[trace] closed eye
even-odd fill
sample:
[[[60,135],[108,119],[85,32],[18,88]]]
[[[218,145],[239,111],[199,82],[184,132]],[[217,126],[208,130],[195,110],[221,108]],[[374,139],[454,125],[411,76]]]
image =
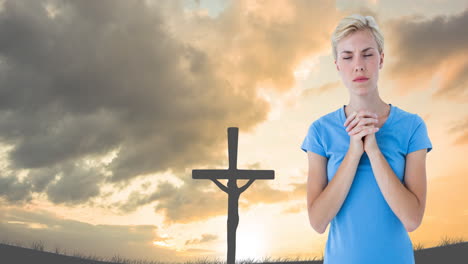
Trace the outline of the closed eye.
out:
[[[364,57],[373,56],[372,54],[370,55],[364,55]],[[349,59],[353,57],[348,57],[346,58],[342,58],[345,59]]]

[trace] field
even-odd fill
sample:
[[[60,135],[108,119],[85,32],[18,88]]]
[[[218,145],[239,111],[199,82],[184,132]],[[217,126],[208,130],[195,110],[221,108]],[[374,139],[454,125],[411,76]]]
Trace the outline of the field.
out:
[[[119,256],[115,256],[109,259],[104,259],[97,256],[86,256],[75,252],[70,255],[62,252],[57,248],[52,252],[46,251],[42,242],[34,242],[28,247],[3,242],[5,243],[0,243],[0,254],[2,263],[9,264],[23,264],[36,263],[59,264],[166,264],[167,262],[125,259]],[[430,248],[423,248],[423,245],[419,244],[414,245],[416,264],[468,263],[468,243],[460,239],[454,239],[444,238],[439,242],[438,246]],[[235,263],[249,264],[247,263],[270,264],[277,263],[300,264],[319,264],[323,263],[323,259],[318,260],[304,259],[281,259],[273,260],[268,258],[261,260],[239,260]],[[183,264],[224,264],[226,261],[216,261],[200,260],[202,261],[188,262]]]

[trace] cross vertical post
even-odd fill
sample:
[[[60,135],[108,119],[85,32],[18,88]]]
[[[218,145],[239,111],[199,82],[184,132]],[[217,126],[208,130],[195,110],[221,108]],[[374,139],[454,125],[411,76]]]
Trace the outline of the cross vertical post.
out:
[[[274,170],[237,170],[237,163],[238,137],[238,127],[228,127],[228,142],[229,168],[226,170],[219,170],[215,169],[209,170],[192,170],[192,179],[211,179],[220,189],[228,194],[228,209],[227,232],[227,264],[235,264],[236,231],[239,223],[238,205],[238,201],[241,193],[245,191],[256,179],[264,180],[269,179],[274,179]],[[237,179],[248,179],[249,181],[243,186],[239,188],[237,185]],[[227,187],[217,180],[220,179],[228,179]]]

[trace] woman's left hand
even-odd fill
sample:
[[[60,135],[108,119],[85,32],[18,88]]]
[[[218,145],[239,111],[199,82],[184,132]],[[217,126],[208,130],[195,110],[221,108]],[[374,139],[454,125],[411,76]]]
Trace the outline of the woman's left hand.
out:
[[[363,126],[370,127],[374,128],[376,122],[368,122],[372,120],[367,117],[373,116],[374,118],[378,117],[373,113],[365,110],[360,110],[348,124],[345,130],[352,134],[359,132]],[[376,141],[375,135],[376,131],[363,137],[363,147],[365,152],[368,153],[379,150],[378,145]]]
[[[367,135],[363,138],[364,142],[364,151],[369,154],[371,152],[379,150],[379,148],[376,140],[375,133],[372,133]]]

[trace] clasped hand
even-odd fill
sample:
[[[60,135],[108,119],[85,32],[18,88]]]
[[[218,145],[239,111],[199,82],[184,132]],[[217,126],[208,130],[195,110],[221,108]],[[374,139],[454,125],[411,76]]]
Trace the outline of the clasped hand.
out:
[[[352,113],[346,120],[344,124],[346,130],[350,136],[350,147],[353,151],[357,151],[361,154],[364,152],[368,153],[372,151],[378,150],[378,146],[376,141],[375,134],[378,130],[376,126],[378,122],[378,118],[377,114],[364,110],[360,110],[362,111]]]

